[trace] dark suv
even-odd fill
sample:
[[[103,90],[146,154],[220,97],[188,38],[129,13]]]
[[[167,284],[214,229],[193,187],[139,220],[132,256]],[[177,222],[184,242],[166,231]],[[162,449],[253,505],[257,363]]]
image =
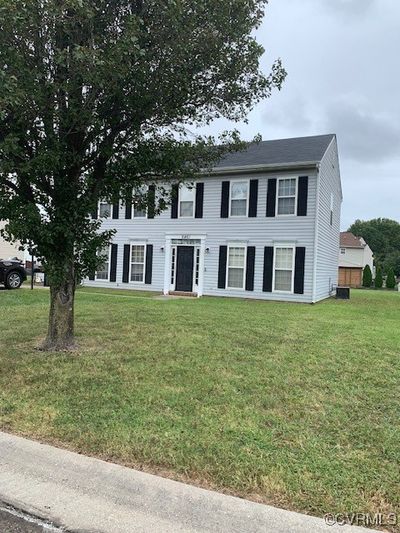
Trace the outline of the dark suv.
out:
[[[0,284],[4,284],[7,289],[17,289],[21,287],[22,283],[26,280],[27,276],[26,271],[21,262],[16,260],[4,260],[0,259]]]

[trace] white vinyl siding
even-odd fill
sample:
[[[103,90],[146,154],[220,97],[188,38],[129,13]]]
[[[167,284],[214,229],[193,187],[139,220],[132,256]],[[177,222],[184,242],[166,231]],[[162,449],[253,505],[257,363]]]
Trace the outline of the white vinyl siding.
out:
[[[145,257],[146,245],[142,244],[131,244],[130,265],[130,276],[129,278],[131,282],[144,283],[145,275]]]
[[[277,204],[276,209],[277,215],[281,215],[285,216],[290,215],[296,215],[297,199],[297,178],[278,178],[277,197]]]
[[[179,189],[179,218],[194,218],[194,210],[196,187],[189,187],[185,185],[181,185]]]
[[[231,181],[230,186],[230,217],[246,217],[248,210],[249,184],[249,180],[244,181]]]
[[[274,292],[293,292],[294,276],[294,247],[275,247],[274,252],[274,260],[273,283]]]
[[[97,271],[96,272],[96,280],[100,280],[107,281],[109,280],[110,262],[110,253],[111,247],[107,247],[98,255],[104,255],[105,259],[105,261],[100,265],[99,266]]]
[[[234,289],[244,289],[245,277],[246,255],[246,246],[239,246],[233,245],[228,247],[227,268],[227,288]]]
[[[124,217],[124,206],[120,207],[120,218],[103,220],[102,230],[117,230],[112,241],[118,245],[118,252],[116,272],[116,283],[112,286],[122,289],[143,288],[143,284],[134,282],[122,283],[123,272],[124,243],[146,244],[148,242],[153,244],[152,284],[147,289],[159,292],[164,290],[167,253],[166,242],[166,235],[176,235],[191,239],[199,235],[205,235],[205,244],[204,265],[199,264],[204,276],[203,294],[213,296],[229,296],[249,298],[249,293],[244,289],[227,289],[227,272],[225,288],[218,288],[219,254],[220,246],[256,246],[254,287],[251,297],[256,299],[312,302],[312,286],[317,172],[311,169],[281,173],[282,177],[291,177],[295,178],[300,175],[309,175],[308,204],[308,217],[277,217],[266,219],[265,212],[269,177],[280,178],[276,171],[269,174],[252,173],[240,179],[232,175],[203,177],[198,180],[204,182],[204,218],[171,219],[171,208],[167,208],[152,220],[140,218],[127,222]],[[306,247],[310,252],[306,254],[305,263],[304,294],[263,292],[264,247],[288,243]],[[249,179],[258,179],[258,216],[253,218],[243,217],[221,218],[221,181],[245,182]],[[85,280],[86,285],[106,287],[111,286],[110,282]],[[168,282],[170,274],[170,258],[168,258]],[[325,211],[325,220],[329,218]]]

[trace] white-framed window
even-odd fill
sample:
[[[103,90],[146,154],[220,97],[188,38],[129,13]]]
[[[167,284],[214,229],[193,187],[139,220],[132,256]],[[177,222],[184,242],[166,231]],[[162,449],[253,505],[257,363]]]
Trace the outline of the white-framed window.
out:
[[[110,259],[111,247],[107,246],[102,252],[97,255],[103,255],[105,259],[102,264],[98,266],[98,268],[96,272],[96,280],[100,280],[107,281],[109,280],[110,266]]]
[[[132,208],[132,218],[146,218],[147,216],[147,209],[144,205],[138,206],[137,207],[133,201]],[[146,186],[147,187],[140,189],[142,190],[137,190],[137,193],[139,193],[144,196],[148,194],[148,187]]]
[[[279,178],[277,184],[277,202],[276,211],[277,215],[281,215],[285,216],[292,215],[296,215],[297,203],[297,178]]]
[[[99,218],[106,218],[110,217],[112,213],[113,205],[104,200],[100,200],[99,203],[98,208]]]
[[[294,264],[295,246],[276,246],[274,250],[273,288],[274,292],[293,292],[294,278]]]
[[[145,267],[146,245],[144,244],[131,244],[130,265],[130,274],[129,279],[131,282],[144,283],[145,279]]]
[[[196,187],[194,186],[190,187],[186,185],[182,184],[179,188],[179,218],[194,218],[194,209],[195,201]]]
[[[246,246],[242,245],[228,245],[227,270],[227,288],[232,289],[244,289],[245,283],[246,257]]]
[[[345,248],[341,248],[340,251],[340,252],[343,256],[344,254],[345,256],[346,250]]]
[[[249,186],[249,180],[243,180],[239,181],[230,181],[230,216],[234,217],[238,216],[243,217],[247,216],[248,210]]]

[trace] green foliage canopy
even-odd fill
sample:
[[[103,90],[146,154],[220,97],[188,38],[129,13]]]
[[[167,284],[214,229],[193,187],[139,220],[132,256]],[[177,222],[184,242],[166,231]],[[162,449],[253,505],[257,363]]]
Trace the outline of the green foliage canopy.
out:
[[[379,218],[366,221],[357,220],[351,225],[349,229],[354,235],[363,237],[374,253],[375,261],[387,272],[390,267],[395,271],[397,275],[400,275],[400,225],[397,221],[385,218]]]
[[[75,278],[80,279],[96,266],[95,252],[110,240],[111,234],[99,231],[100,225],[89,216],[101,197],[112,201],[128,195],[144,183],[161,180],[188,181],[229,151],[243,147],[235,133],[222,135],[220,139],[190,136],[186,127],[207,124],[220,117],[236,121],[243,119],[259,100],[270,96],[272,89],[280,88],[286,74],[279,60],[273,64],[270,74],[266,76],[259,71],[259,60],[264,50],[255,40],[254,31],[260,24],[266,4],[265,0],[172,0],[31,0],[0,0],[0,219],[9,220],[4,236],[27,243],[33,242],[44,261],[53,284],[60,283],[71,270],[71,260]],[[163,209],[168,199],[166,191],[159,189],[157,209]]]

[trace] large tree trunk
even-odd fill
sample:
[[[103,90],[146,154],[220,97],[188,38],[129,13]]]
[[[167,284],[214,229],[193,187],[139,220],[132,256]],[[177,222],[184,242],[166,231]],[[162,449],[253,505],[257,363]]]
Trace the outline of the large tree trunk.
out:
[[[51,351],[69,350],[74,348],[74,313],[75,281],[73,268],[70,268],[65,280],[59,284],[51,285],[50,290],[50,307],[48,331],[46,339],[41,347],[42,350]]]

